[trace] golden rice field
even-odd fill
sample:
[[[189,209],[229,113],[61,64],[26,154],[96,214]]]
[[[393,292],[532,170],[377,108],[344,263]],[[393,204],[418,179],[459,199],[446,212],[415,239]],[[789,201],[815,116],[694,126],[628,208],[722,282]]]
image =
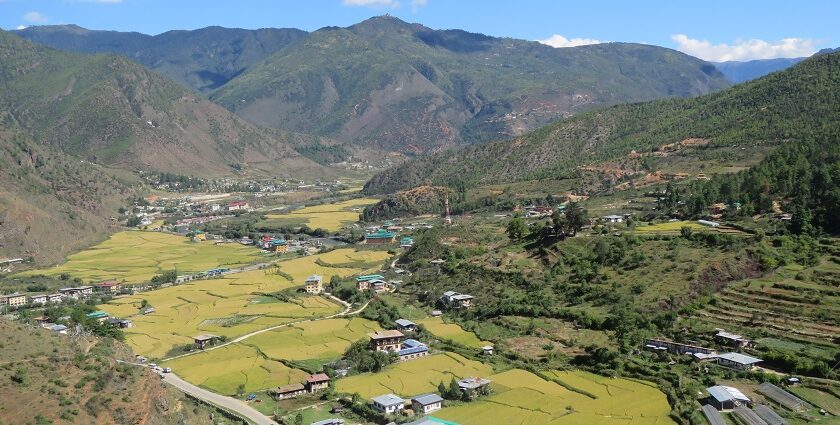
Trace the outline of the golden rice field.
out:
[[[634,380],[618,378],[607,378],[580,371],[546,373],[550,378],[558,380],[573,388],[587,392],[597,398],[592,398],[518,368],[486,377],[491,380],[492,395],[481,401],[443,409],[434,415],[441,418],[457,422],[463,425],[476,425],[490,423],[505,423],[529,425],[562,425],[583,424],[606,425],[673,425],[673,421],[668,415],[671,409],[664,394],[652,384]]]
[[[340,230],[343,227],[356,222],[359,220],[360,211],[352,211],[353,208],[359,208],[376,203],[379,199],[371,198],[359,198],[330,204],[325,204],[302,208],[285,214],[269,214],[265,217],[269,220],[282,221],[286,221],[297,224],[305,224],[312,229],[321,228],[333,232]]]
[[[437,391],[437,387],[440,382],[449,383],[453,377],[459,378],[476,376],[483,377],[491,375],[493,371],[491,366],[475,361],[467,359],[457,354],[451,353],[440,353],[409,361],[392,364],[378,373],[357,375],[338,380],[336,384],[336,391],[344,393],[358,393],[365,398],[369,398],[387,393],[393,393],[403,396],[408,397],[428,392]]]
[[[116,280],[128,283],[138,283],[143,282],[164,271],[176,269],[179,274],[203,271],[219,267],[232,268],[259,262],[261,258],[259,251],[239,244],[216,245],[211,242],[194,243],[184,237],[155,232],[137,231],[123,231],[113,235],[107,240],[86,250],[69,256],[65,263],[51,268],[26,272],[26,275],[42,274],[55,275],[63,273],[89,281]]]
[[[303,323],[262,333],[241,342],[220,348],[166,362],[164,366],[172,368],[183,378],[192,383],[223,394],[233,394],[240,384],[245,386],[246,391],[256,391],[300,381],[307,375],[303,371],[289,368],[278,361],[282,359],[299,361],[315,359],[332,360],[339,358],[354,341],[365,337],[366,333],[380,329],[376,323],[365,319],[357,318],[350,319],[336,318]]]
[[[239,384],[244,385],[245,391],[250,392],[303,381],[308,374],[304,371],[288,367],[278,361],[269,359],[262,355],[257,348],[241,344],[232,344],[221,348],[202,353],[165,362],[163,366],[170,367],[182,378],[192,383],[222,394],[231,395],[236,394]]]
[[[434,317],[419,320],[416,322],[437,337],[443,339],[451,340],[462,345],[475,348],[481,348],[487,345],[492,345],[492,343],[480,340],[473,332],[466,331],[457,324],[451,323],[445,323],[441,317]]]
[[[282,272],[292,276],[295,284],[302,285],[306,278],[314,274],[322,275],[326,284],[332,276],[344,277],[369,271],[378,270],[386,259],[391,257],[386,251],[357,251],[351,248],[342,248],[325,253],[292,259],[275,264]],[[334,267],[330,265],[344,265],[349,263],[364,264],[366,268],[354,267]],[[327,266],[316,264],[318,260]]]
[[[191,282],[131,296],[117,298],[99,308],[116,317],[132,317],[134,327],[126,329],[126,341],[136,353],[160,358],[176,346],[191,343],[194,335],[205,333],[233,337],[269,327],[308,318],[321,317],[339,312],[342,307],[321,297],[302,297],[287,303],[279,302],[268,297],[259,297],[255,294],[274,292],[293,286],[291,282],[281,276],[260,270],[227,275],[221,278]],[[157,311],[147,315],[138,315],[140,304],[145,299]]]

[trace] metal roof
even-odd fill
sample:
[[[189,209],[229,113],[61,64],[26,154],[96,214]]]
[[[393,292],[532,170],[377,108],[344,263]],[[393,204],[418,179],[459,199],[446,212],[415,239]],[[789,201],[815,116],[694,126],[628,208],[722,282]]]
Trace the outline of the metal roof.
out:
[[[397,324],[404,327],[412,326],[416,326],[417,325],[413,322],[409,320],[405,319],[398,319],[394,322]]]
[[[754,409],[755,413],[769,425],[787,425],[787,421],[784,419],[769,407],[765,405],[756,405]]]
[[[433,393],[429,393],[427,394],[420,395],[412,398],[412,401],[424,406],[429,405],[436,403],[442,402],[443,398],[437,394]]]
[[[758,363],[762,361],[762,359],[757,358],[746,355],[739,353],[729,352],[731,353],[727,353],[719,354],[717,357],[737,363],[742,364],[748,365]]]
[[[711,425],[728,425],[718,411],[712,406],[707,404],[702,407],[702,411],[705,416]]]
[[[459,425],[458,423],[444,420],[430,416],[422,418],[403,425]]]
[[[751,400],[739,390],[735,388],[726,386],[714,386],[707,388],[707,390],[711,396],[720,402],[733,401],[744,401],[748,402]]]
[[[382,331],[373,332],[367,334],[370,338],[374,340],[378,339],[391,338],[400,338],[404,336],[400,331],[394,330],[384,330]]]
[[[405,403],[405,400],[394,394],[386,394],[371,398],[372,401],[379,404],[383,406],[392,406]]]

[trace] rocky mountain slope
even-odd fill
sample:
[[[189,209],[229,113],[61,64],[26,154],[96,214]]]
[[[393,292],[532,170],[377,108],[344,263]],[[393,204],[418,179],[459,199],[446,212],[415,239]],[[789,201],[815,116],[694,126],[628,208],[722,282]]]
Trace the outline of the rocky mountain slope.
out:
[[[289,175],[300,170],[317,170],[319,166],[298,154],[292,147],[301,137],[273,130],[260,129],[175,83],[123,57],[114,55],[86,55],[56,50],[37,45],[5,32],[0,32],[0,124],[7,128],[16,128],[42,143],[91,162],[133,170],[155,170],[196,175],[218,175],[241,169],[252,169]]]
[[[656,147],[693,138],[708,139],[710,145],[740,145],[747,149],[750,143],[764,141],[795,143],[799,140],[818,138],[836,139],[840,134],[840,101],[837,94],[840,87],[840,53],[815,56],[789,69],[722,91],[693,99],[673,99],[617,106],[586,113],[545,127],[521,137],[506,141],[468,147],[458,151],[447,151],[407,162],[373,177],[365,187],[366,193],[389,193],[421,185],[467,186],[551,177],[558,178],[575,175],[578,167],[625,156],[634,151],[648,151]]]
[[[104,31],[90,30],[74,25],[57,25],[53,26],[35,26],[14,32],[19,36],[32,41],[59,49],[87,53],[112,53],[122,55],[144,65],[185,86],[203,93],[209,92],[221,86],[252,65],[307,34],[303,30],[270,28],[255,30],[215,27],[208,27],[190,31],[170,31],[154,36],[133,32]]]
[[[712,65],[675,51],[647,45],[616,43],[557,49],[535,42],[486,36],[457,30],[439,31],[387,16],[373,18],[347,28],[326,27],[292,43],[235,78],[210,95],[213,99],[252,123],[320,135],[390,150],[420,152],[517,135],[562,117],[604,105],[666,97],[694,96],[728,86],[727,81]]]

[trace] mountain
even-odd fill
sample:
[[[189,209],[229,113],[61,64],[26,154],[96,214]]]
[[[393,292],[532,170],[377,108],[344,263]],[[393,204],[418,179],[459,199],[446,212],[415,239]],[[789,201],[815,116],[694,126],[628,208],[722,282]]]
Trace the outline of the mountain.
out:
[[[84,53],[112,53],[122,55],[142,64],[187,87],[203,93],[209,92],[221,86],[252,65],[307,34],[304,30],[277,28],[251,30],[215,27],[210,27],[189,31],[170,31],[154,36],[133,32],[104,31],[90,30],[74,25],[56,25],[52,26],[34,26],[14,32],[19,36],[37,43],[60,49]]]
[[[765,76],[770,73],[786,69],[806,59],[806,57],[801,57],[797,58],[781,58],[746,61],[736,61],[716,62],[714,64],[724,75],[728,80],[734,83],[739,83],[748,81]]]
[[[815,56],[789,69],[715,93],[691,99],[670,99],[611,107],[575,116],[514,139],[439,153],[409,161],[375,176],[365,186],[365,193],[390,193],[421,185],[468,186],[552,177],[557,178],[575,175],[581,166],[624,157],[635,151],[648,151],[664,145],[688,140],[705,139],[713,146],[745,145],[765,141],[795,143],[806,138],[837,138],[840,134],[840,53]]]
[[[67,154],[104,165],[133,170],[152,170],[204,176],[227,174],[241,169],[290,175],[302,171],[320,172],[320,166],[298,154],[292,145],[314,143],[316,139],[255,127],[202,97],[124,57],[113,55],[88,55],[56,50],[37,45],[5,32],[0,32],[0,125],[22,131],[40,143],[51,146]]]
[[[727,87],[729,82],[711,64],[669,49],[639,44],[613,43],[558,49],[535,42],[493,37],[456,30],[435,30],[388,16],[372,18],[347,28],[326,27],[295,41],[242,73],[212,93],[210,98],[253,123],[349,141],[368,146],[414,153],[514,136],[568,115],[606,105],[668,97],[690,97]]]

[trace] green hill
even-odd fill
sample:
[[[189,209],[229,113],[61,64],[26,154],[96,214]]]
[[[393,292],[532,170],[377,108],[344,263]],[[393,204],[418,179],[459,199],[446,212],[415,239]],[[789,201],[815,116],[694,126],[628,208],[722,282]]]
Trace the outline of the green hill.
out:
[[[673,99],[622,105],[595,111],[557,122],[521,137],[506,141],[470,147],[457,151],[444,152],[407,162],[373,177],[364,189],[368,193],[387,193],[426,184],[469,186],[544,178],[559,178],[575,175],[577,167],[624,157],[633,151],[649,151],[658,147],[692,138],[708,139],[711,147],[739,145],[747,149],[755,142],[795,142],[811,138],[836,139],[840,131],[840,102],[837,94],[840,87],[840,54],[817,55],[789,69],[723,91],[692,99]]]
[[[109,53],[120,54],[146,66],[185,86],[204,93],[218,88],[250,66],[307,34],[303,30],[274,28],[251,30],[216,27],[208,27],[190,31],[170,31],[154,36],[133,32],[104,31],[90,30],[75,25],[31,26],[14,33],[31,41],[59,49],[87,53]]]
[[[373,18],[347,28],[326,27],[292,43],[250,68],[211,94],[211,98],[252,123],[329,137],[375,147],[410,152],[420,152],[513,136],[568,115],[606,105],[666,97],[691,97],[728,86],[727,81],[711,64],[672,50],[647,45],[614,43],[559,49],[528,41],[493,37],[456,30],[439,31],[387,16]]]
[[[233,169],[249,168],[289,175],[304,169],[319,169],[318,165],[300,156],[291,145],[299,137],[273,130],[260,129],[238,118],[226,110],[125,58],[113,55],[86,55],[55,50],[33,44],[9,33],[1,32],[0,40],[0,124],[7,128],[16,127],[40,142],[93,162],[133,170],[146,169],[204,175],[228,174]]]

